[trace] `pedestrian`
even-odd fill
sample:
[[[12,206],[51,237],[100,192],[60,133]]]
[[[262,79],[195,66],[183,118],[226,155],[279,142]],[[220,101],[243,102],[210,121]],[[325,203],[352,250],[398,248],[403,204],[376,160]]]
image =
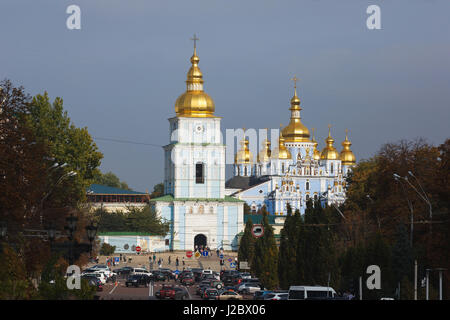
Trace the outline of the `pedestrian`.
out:
[[[216,252],[217,257],[219,257],[219,249],[217,247]]]
[[[180,266],[179,265],[179,260],[177,256],[176,258],[176,267]]]
[[[185,266],[185,260],[184,256],[182,260],[183,266]],[[183,267],[183,269],[184,269],[184,268]]]
[[[153,254],[153,262],[156,262],[156,256],[157,255]]]
[[[169,256],[168,259],[168,265],[172,264],[171,263],[171,256]]]

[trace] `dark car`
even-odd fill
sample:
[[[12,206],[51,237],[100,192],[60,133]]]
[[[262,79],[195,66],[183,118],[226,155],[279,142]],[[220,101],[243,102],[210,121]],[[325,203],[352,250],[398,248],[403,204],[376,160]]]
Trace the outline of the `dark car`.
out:
[[[148,286],[151,280],[150,276],[143,274],[135,274],[137,275],[133,275],[129,276],[125,283],[126,287],[133,286],[138,287],[142,285],[144,286]]]
[[[156,296],[160,299],[181,300],[185,300],[189,299],[189,295],[187,291],[185,289],[177,287],[171,286],[163,286],[163,287]]]
[[[202,299],[207,300],[216,300],[219,295],[219,291],[216,289],[212,288],[208,288],[203,292]]]
[[[166,277],[168,279],[175,279],[175,276],[172,270],[171,269],[161,268],[158,270],[163,273]]]
[[[119,276],[127,276],[131,274],[129,273],[131,273],[133,269],[132,267],[129,267],[125,266],[127,267],[117,268],[119,269],[114,269],[113,272],[117,274]]]
[[[178,279],[181,282],[185,277],[189,277],[193,278],[194,277],[194,273],[192,271],[188,271],[187,270],[183,271],[179,274]]]
[[[228,275],[223,278],[223,283],[227,286],[237,286],[241,284],[242,284],[243,279],[239,276],[241,275]]]
[[[264,296],[267,294],[273,293],[271,292],[273,291],[265,290],[259,290],[261,291],[257,291],[254,293],[253,300],[264,300]]]
[[[220,273],[220,277],[223,282],[223,280],[224,278],[229,276],[233,276],[237,277],[240,276],[240,272],[236,270],[222,270]]]
[[[182,284],[186,286],[187,285],[192,285],[196,282],[195,281],[193,276],[186,275],[182,278],[181,283]]]
[[[165,281],[167,279],[167,275],[164,273],[160,271],[154,271],[151,276],[151,280],[154,281]]]
[[[97,277],[89,275],[84,275],[86,276],[81,276],[81,279],[85,279],[88,283],[89,286],[95,286],[97,289],[97,291],[103,291],[103,286],[101,282]]]

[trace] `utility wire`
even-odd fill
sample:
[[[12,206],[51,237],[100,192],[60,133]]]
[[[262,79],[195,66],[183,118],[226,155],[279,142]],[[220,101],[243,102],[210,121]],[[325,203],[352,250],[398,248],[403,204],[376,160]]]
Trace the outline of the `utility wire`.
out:
[[[108,138],[94,137],[94,139],[99,140],[114,142],[120,143],[135,144],[140,145],[144,145],[156,147],[164,147],[161,145],[153,144],[149,143],[145,143],[133,141],[123,140]]]

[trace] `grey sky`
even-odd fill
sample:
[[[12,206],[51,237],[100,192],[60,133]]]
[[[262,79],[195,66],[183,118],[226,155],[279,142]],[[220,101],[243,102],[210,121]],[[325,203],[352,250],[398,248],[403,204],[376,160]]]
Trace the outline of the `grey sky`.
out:
[[[169,140],[167,119],[174,116],[174,101],[185,89],[185,80],[192,51],[192,34],[199,35],[198,53],[205,82],[205,90],[216,102],[216,115],[223,117],[222,128],[278,128],[280,123],[287,124],[289,120],[289,102],[293,92],[291,78],[295,73],[299,79],[299,94],[303,106],[302,121],[309,128],[315,127],[319,148],[323,148],[328,124],[332,124],[332,134],[339,151],[347,127],[353,150],[358,159],[371,157],[384,143],[424,136],[431,143],[442,143],[449,135],[450,104],[450,1],[442,0],[393,1],[297,0],[293,1],[183,0],[157,1],[145,0],[1,0],[0,8],[0,79],[7,78],[23,86],[33,95],[47,90],[52,98],[61,96],[72,120],[77,126],[87,126],[92,136],[164,145]],[[136,190],[144,191],[163,179],[163,149],[156,147],[117,143],[95,140],[104,155],[101,170],[114,172]],[[82,12],[81,30],[67,30],[65,9],[71,4],[80,5]],[[371,4],[380,4],[382,30],[367,30],[366,25],[366,8]]]

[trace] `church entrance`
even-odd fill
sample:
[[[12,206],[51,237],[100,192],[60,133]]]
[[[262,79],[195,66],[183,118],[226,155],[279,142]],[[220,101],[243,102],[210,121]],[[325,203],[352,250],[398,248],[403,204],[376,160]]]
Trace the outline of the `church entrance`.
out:
[[[207,237],[203,234],[197,234],[194,238],[194,247],[199,248],[199,247],[203,247],[203,248],[207,246]]]

